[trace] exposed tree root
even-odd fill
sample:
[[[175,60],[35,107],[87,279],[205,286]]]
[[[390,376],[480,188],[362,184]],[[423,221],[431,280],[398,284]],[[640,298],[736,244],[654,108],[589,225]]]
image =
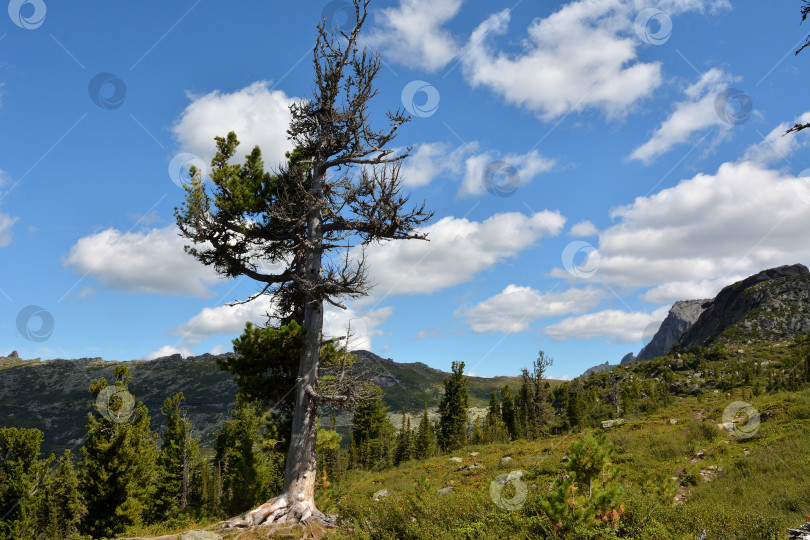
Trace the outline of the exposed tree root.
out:
[[[287,494],[283,494],[271,499],[257,508],[223,523],[218,526],[218,530],[223,531],[250,527],[278,525],[306,524],[316,522],[326,527],[334,527],[337,522],[337,516],[326,514],[316,508],[313,501],[294,501],[290,504]]]

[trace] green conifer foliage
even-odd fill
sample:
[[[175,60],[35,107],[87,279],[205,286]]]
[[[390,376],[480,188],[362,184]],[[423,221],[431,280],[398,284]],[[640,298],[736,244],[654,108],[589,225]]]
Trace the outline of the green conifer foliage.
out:
[[[36,538],[37,507],[39,502],[39,489],[44,482],[51,459],[39,460],[40,448],[44,433],[36,429],[0,428],[0,538]]]
[[[151,432],[148,411],[141,401],[133,406],[133,397],[126,391],[131,378],[126,366],[117,366],[114,371],[116,382],[110,387],[105,379],[94,380],[89,389],[93,397],[93,412],[88,413],[87,436],[82,450],[80,484],[87,510],[80,526],[81,532],[96,537],[113,536],[123,532],[128,525],[142,523],[148,504],[153,493],[156,476],[155,463],[157,455],[156,435]]]
[[[394,428],[387,416],[387,409],[382,400],[382,392],[378,387],[373,398],[362,401],[355,411],[352,427],[352,441],[354,445],[353,454],[350,458],[351,466],[355,468],[376,469],[383,469],[391,465],[393,458],[393,440]]]
[[[514,440],[518,438],[517,426],[517,422],[514,397],[509,386],[505,385],[501,393],[502,404],[501,409],[501,418],[507,429],[510,440]]]
[[[165,399],[161,413],[167,417],[167,429],[163,437],[157,463],[157,480],[151,510],[152,520],[159,521],[175,516],[182,510],[188,508],[191,495],[192,480],[202,466],[197,439],[192,436],[192,427],[183,407],[184,396],[181,392]]]
[[[81,519],[87,513],[79,487],[79,480],[77,471],[74,465],[74,456],[70,450],[66,449],[58,461],[56,467],[48,476],[45,482],[40,508],[39,531],[48,539],[63,539],[77,537]]]
[[[467,389],[468,381],[463,372],[465,363],[453,361],[452,366],[452,375],[444,379],[445,392],[439,407],[440,418],[439,423],[439,443],[443,451],[449,452],[462,447],[467,441],[466,431],[467,421],[467,412],[469,401]]]
[[[411,428],[410,420],[403,407],[402,416],[402,424],[397,439],[397,445],[395,455],[395,466],[411,459],[413,450],[413,438]]]
[[[231,419],[226,421],[222,429],[218,432],[215,446],[216,452],[214,463],[215,471],[221,475],[221,488],[220,507],[229,517],[247,511],[268,498],[271,494],[280,490],[283,478],[283,455],[264,444],[265,438],[264,432],[269,416],[258,403],[253,401],[247,396],[240,393],[237,397],[237,408],[230,413]],[[276,434],[271,431],[270,437]]]
[[[417,459],[425,459],[433,455],[433,450],[435,446],[434,437],[428,413],[427,406],[425,405],[422,417],[419,424],[415,438],[414,445],[414,457]]]

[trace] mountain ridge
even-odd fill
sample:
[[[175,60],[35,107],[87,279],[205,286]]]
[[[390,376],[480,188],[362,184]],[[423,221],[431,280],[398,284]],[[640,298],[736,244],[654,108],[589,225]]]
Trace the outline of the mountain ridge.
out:
[[[92,380],[103,378],[112,382],[114,366],[127,365],[133,378],[128,389],[137,401],[142,401],[149,410],[153,430],[160,433],[165,429],[165,418],[160,412],[164,399],[182,391],[195,434],[201,438],[201,446],[211,448],[214,443],[216,431],[228,417],[228,411],[234,407],[238,389],[230,374],[220,369],[216,363],[217,358],[233,356],[233,352],[216,355],[208,353],[184,358],[178,354],[147,360],[105,360],[100,357],[72,359],[27,359],[0,356],[0,417],[4,418],[4,427],[37,428],[44,432],[43,453],[58,452],[81,443],[92,401],[88,388]],[[400,363],[367,351],[352,351],[358,358],[358,364],[371,373],[371,380],[382,382],[383,399],[392,414],[399,414],[404,407],[409,413],[419,413],[425,405],[435,410],[443,392],[443,379],[451,374],[419,362]],[[471,407],[486,407],[492,391],[500,391],[506,383],[516,391],[521,377],[504,376],[489,378],[468,376]],[[339,414],[338,424],[344,432],[351,421],[351,414]],[[328,418],[329,411],[324,410],[323,417]]]

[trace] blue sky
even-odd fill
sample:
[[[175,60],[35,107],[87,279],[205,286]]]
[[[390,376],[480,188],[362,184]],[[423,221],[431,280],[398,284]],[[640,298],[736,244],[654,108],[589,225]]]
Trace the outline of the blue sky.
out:
[[[768,267],[810,261],[810,157],[807,134],[780,137],[797,120],[810,121],[807,55],[792,55],[810,29],[799,25],[799,2],[758,3],[715,0],[585,0],[570,2],[439,0],[375,0],[364,31],[366,45],[380,49],[384,63],[374,110],[379,123],[385,109],[408,108],[414,119],[400,130],[397,146],[414,146],[402,174],[414,200],[426,200],[437,216],[427,227],[432,242],[391,243],[368,248],[369,272],[377,285],[368,298],[350,303],[348,312],[327,312],[327,331],[338,333],[350,320],[359,346],[403,362],[421,361],[446,371],[453,360],[465,360],[468,371],[485,376],[516,373],[542,349],[555,359],[550,376],[574,377],[588,367],[638,351],[675,300],[711,297],[727,284]],[[346,23],[346,2],[187,1],[126,3],[12,0],[0,29],[0,354],[16,350],[25,358],[92,357],[121,360],[226,351],[247,320],[263,322],[267,303],[227,306],[257,291],[249,279],[224,281],[183,253],[172,214],[184,197],[177,176],[184,166],[210,162],[214,137],[235,129],[245,152],[258,143],[269,166],[283,157],[289,103],[311,94],[311,52],[318,20]]]

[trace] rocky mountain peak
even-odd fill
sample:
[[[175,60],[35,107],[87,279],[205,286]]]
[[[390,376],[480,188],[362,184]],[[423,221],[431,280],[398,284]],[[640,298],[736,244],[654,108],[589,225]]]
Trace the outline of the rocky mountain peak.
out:
[[[638,361],[652,359],[667,354],[682,335],[696,322],[703,311],[705,305],[712,301],[705,299],[678,301],[673,305],[664,321],[652,339],[639,353],[636,359]]]
[[[797,334],[810,332],[810,271],[804,265],[794,264],[765,270],[726,287],[712,300],[703,305],[704,309],[697,321],[679,338],[679,346],[686,350],[715,343],[739,344],[758,341],[775,341],[791,339]]]

